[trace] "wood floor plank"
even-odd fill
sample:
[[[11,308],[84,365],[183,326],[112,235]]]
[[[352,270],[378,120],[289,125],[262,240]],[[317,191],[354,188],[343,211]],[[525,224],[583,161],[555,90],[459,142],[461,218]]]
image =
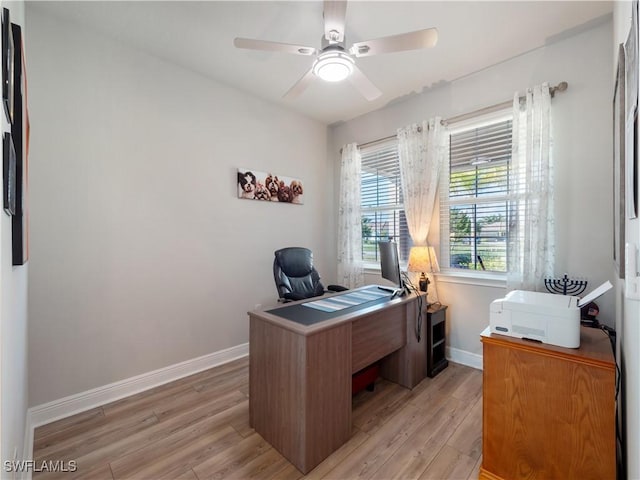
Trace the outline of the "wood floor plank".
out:
[[[113,476],[109,464],[105,463],[101,463],[92,466],[89,468],[83,468],[78,465],[78,469],[74,472],[34,472],[33,477],[39,480],[113,480]]]
[[[109,464],[104,464],[103,465],[99,465],[88,470],[72,475],[72,480],[113,480],[113,475]],[[69,475],[60,478],[70,479]]]
[[[480,456],[477,461],[466,480],[476,480],[479,478],[480,470],[482,463],[482,456]]]
[[[199,480],[194,471],[193,470],[189,470],[174,478],[176,479],[173,480]]]
[[[148,468],[149,465],[155,465],[162,462],[169,456],[176,451],[189,446],[194,441],[194,437],[201,435],[207,435],[210,430],[209,425],[205,420],[203,424],[196,423],[190,428],[179,430],[144,446],[111,462],[112,471],[115,478],[124,478],[135,475]],[[218,430],[224,434],[230,433],[229,427]]]
[[[241,480],[248,479],[268,479],[272,478],[283,468],[285,464],[289,463],[284,457],[273,448],[270,448],[263,453],[245,464],[228,478]]]
[[[440,480],[444,479],[453,480],[466,480],[473,469],[476,461],[453,448],[445,445],[438,453],[427,469],[419,478],[419,480]]]
[[[157,442],[138,451],[125,460],[120,459],[111,463],[112,471],[115,479],[151,479],[155,480],[172,479],[192,469],[196,465],[210,457],[237,444],[240,438],[233,428],[225,427],[221,429],[204,429],[196,435],[184,433],[177,434]],[[136,461],[139,455],[141,460],[147,461]]]
[[[201,408],[157,424],[117,442],[106,445],[89,453],[78,459],[79,465],[88,465],[102,461],[112,462],[150,444],[184,429],[190,429],[193,435],[199,435],[202,429],[213,429],[226,427],[231,420],[244,412],[244,408],[238,408],[238,404],[234,405],[218,406],[222,409],[218,411],[207,408]],[[242,402],[248,402],[243,396]]]
[[[148,392],[144,392],[107,404],[102,407],[106,417],[113,417],[127,415],[139,412],[151,412],[156,404],[165,400],[178,397],[193,390],[191,386],[187,384],[183,384],[175,385],[170,384],[155,388]]]
[[[377,429],[381,427],[389,418],[395,414],[400,406],[406,403],[411,391],[399,385],[389,382],[385,382],[390,384],[383,394],[372,398],[361,408],[355,410],[352,415],[352,424],[359,429],[366,433],[370,434]]]
[[[34,434],[34,459],[76,460],[78,472],[62,474],[34,474],[34,480],[118,479],[122,478],[147,479],[168,478],[182,480],[275,478],[279,480],[367,478],[384,480],[395,478],[476,478],[480,467],[482,373],[451,362],[436,378],[424,380],[411,391],[379,378],[373,392],[363,391],[353,397],[353,433],[351,439],[305,476],[267,443],[249,425],[248,396],[248,359],[244,358],[176,381],[38,428]]]
[[[272,448],[261,436],[254,432],[251,436],[242,440],[232,448],[225,450],[193,467],[194,471],[200,480],[220,480],[231,478],[244,465],[266,452],[267,450]]]
[[[449,438],[446,443],[460,452],[476,460],[482,455],[482,400],[480,397],[475,403],[473,407],[453,433]]]
[[[193,390],[194,386],[211,378],[220,377],[225,377],[240,372],[246,372],[248,368],[248,360],[244,359],[240,359],[213,369],[209,369],[195,374],[145,391],[105,405],[102,407],[106,416],[117,415],[127,412],[140,411],[152,408],[156,403],[168,398],[178,396],[185,390]]]
[[[243,415],[239,415],[235,418],[228,423],[244,438],[248,437],[255,433],[255,431],[250,425],[249,420],[249,402],[241,404],[246,406],[246,410]]]
[[[72,437],[67,437],[59,442],[37,450],[36,461],[51,460],[77,460],[84,454],[121,440],[146,429],[150,426],[159,422],[153,413],[142,412],[134,415],[119,418],[112,421],[102,421],[98,426],[81,432]]]
[[[34,449],[42,449],[52,443],[56,443],[66,436],[72,437],[81,431],[91,428],[92,425],[96,425],[105,416],[101,407],[97,407],[63,419],[39,427],[34,430]]]
[[[419,419],[422,414],[417,408],[411,405],[405,405],[378,430],[375,435],[371,436],[359,446],[345,459],[327,474],[324,478],[374,478],[377,471],[403,444],[408,437],[412,435],[421,424]]]
[[[465,380],[452,392],[452,397],[462,399],[468,399],[473,397],[477,397],[482,390],[482,372],[479,370],[468,369],[467,371]]]
[[[238,371],[232,376],[226,376],[228,375],[220,376],[210,377],[199,382],[193,385],[194,389],[199,392],[203,392],[213,390],[220,392],[235,390],[237,390],[249,384],[249,377],[247,369],[243,369]]]
[[[285,461],[283,467],[272,476],[269,478],[276,480],[295,480],[302,479],[303,475],[294,465],[290,463]]]
[[[324,460],[303,478],[309,480],[318,480],[324,478],[334,478],[329,474],[333,469],[351,455],[354,450],[371,437],[356,428],[354,428],[350,439],[337,450]]]
[[[435,457],[446,441],[444,428],[454,417],[456,409],[460,408],[460,400],[452,399],[440,407],[426,414],[420,427],[406,441],[402,448],[398,449],[376,473],[376,478],[401,479],[416,479],[420,476]]]

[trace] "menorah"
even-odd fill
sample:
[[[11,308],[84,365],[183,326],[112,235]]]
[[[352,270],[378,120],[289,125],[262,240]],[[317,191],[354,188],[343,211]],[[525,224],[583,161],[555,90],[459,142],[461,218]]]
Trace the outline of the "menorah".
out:
[[[577,296],[584,292],[587,286],[588,281],[584,280],[570,280],[566,273],[562,279],[545,278],[544,281],[546,289],[551,293]]]

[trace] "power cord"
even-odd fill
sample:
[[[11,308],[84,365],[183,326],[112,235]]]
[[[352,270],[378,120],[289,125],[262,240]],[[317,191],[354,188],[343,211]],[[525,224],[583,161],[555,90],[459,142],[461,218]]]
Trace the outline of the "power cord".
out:
[[[417,300],[418,314],[416,319],[415,332],[416,338],[419,343],[421,341],[423,317],[423,297],[418,289],[411,281],[409,277],[406,272],[403,272],[402,275],[404,279],[404,283],[405,287],[409,293],[414,292],[417,296]]]
[[[618,446],[622,446],[622,434],[620,425],[618,420],[619,416],[619,396],[621,380],[621,371],[616,356],[616,330],[606,325],[600,324],[596,318],[591,319],[581,320],[581,325],[586,327],[595,328],[603,331],[608,336],[612,350],[614,359],[616,372],[615,391],[615,415],[616,419],[615,424],[615,429],[616,439]]]

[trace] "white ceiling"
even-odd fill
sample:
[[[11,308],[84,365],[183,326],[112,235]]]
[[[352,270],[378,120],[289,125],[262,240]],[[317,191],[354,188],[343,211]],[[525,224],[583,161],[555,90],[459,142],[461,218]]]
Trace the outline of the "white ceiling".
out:
[[[105,2],[100,1],[58,2],[47,1],[36,5],[48,13],[82,23],[140,49],[223,83],[294,110],[328,124],[354,117],[379,108],[398,98],[441,82],[450,81],[542,46],[556,37],[610,13],[613,2],[581,1],[504,1],[500,2],[414,1],[353,1],[348,4],[346,23],[346,44],[436,26],[440,40],[433,49],[388,54],[357,59],[358,66],[384,94],[376,100],[368,103],[348,82],[333,85],[317,79],[299,98],[285,101],[282,96],[311,67],[312,57],[234,49],[232,40],[237,36],[319,47],[323,30],[322,1],[274,2],[270,1],[194,2],[177,1]]]

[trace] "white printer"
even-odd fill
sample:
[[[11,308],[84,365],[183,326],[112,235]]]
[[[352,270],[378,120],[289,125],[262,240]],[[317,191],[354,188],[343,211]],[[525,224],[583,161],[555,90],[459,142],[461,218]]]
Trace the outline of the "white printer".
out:
[[[490,329],[492,333],[540,341],[544,343],[570,348],[578,348],[580,344],[580,307],[589,303],[613,287],[609,282],[606,282],[581,300],[577,297],[546,293],[517,290],[509,292],[504,298],[495,300],[490,304]]]

